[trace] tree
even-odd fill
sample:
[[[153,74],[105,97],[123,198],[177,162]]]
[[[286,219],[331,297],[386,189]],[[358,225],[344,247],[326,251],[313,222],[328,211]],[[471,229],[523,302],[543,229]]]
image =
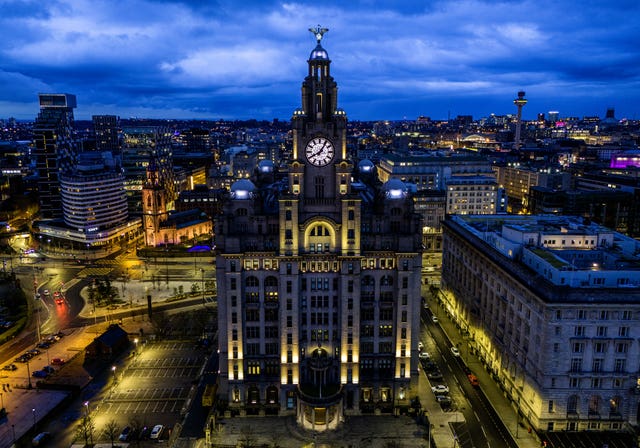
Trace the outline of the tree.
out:
[[[135,416],[130,419],[129,424],[131,428],[131,433],[135,436],[136,446],[140,446],[140,433],[144,426],[143,422],[142,421],[139,417]]]
[[[84,415],[78,429],[78,435],[84,438],[85,446],[93,446],[93,431],[96,429],[91,419],[88,415]],[[88,443],[91,441],[91,444]]]
[[[114,447],[114,442],[118,434],[119,425],[118,424],[113,418],[106,423],[104,431],[106,435],[109,439],[111,443],[111,447]]]

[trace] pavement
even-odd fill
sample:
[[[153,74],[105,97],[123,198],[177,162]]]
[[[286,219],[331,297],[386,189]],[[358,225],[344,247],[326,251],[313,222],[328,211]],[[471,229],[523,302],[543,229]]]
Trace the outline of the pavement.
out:
[[[537,448],[541,447],[541,442],[535,432],[528,433],[528,427],[521,421],[517,431],[517,407],[511,403],[505,392],[501,390],[487,370],[483,368],[479,358],[463,349],[461,355],[468,367],[472,368],[474,374],[478,377],[481,389],[520,448]],[[467,342],[450,318],[431,295],[427,294],[428,303],[433,311],[439,306],[438,316],[439,324],[444,331],[452,346],[464,346]],[[444,439],[435,439],[445,444],[437,443],[439,447],[448,445]],[[437,413],[434,418],[438,418]]]

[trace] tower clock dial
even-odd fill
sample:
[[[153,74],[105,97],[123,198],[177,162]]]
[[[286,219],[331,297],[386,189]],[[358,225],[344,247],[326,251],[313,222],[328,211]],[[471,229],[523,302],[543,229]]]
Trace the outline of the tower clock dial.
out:
[[[334,147],[331,141],[322,137],[312,138],[307,144],[305,153],[307,160],[312,164],[320,167],[328,165],[333,160],[335,153]]]

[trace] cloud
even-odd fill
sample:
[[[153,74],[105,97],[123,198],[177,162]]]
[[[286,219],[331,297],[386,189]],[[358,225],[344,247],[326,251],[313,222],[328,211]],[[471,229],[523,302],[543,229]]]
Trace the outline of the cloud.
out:
[[[629,0],[605,3],[585,0],[578,6],[570,0],[456,0],[452,1],[328,0],[320,4],[314,1],[245,0],[189,1],[167,0],[59,0],[47,2],[0,0],[0,26],[3,30],[3,46],[0,50],[0,85],[7,86],[0,95],[0,118],[35,105],[38,93],[45,90],[75,93],[78,97],[77,117],[86,117],[103,107],[111,113],[174,117],[204,117],[208,112],[217,117],[289,118],[292,110],[300,105],[300,84],[306,73],[306,60],[316,42],[307,29],[319,23],[331,29],[321,42],[332,59],[332,73],[339,85],[339,103],[351,117],[391,119],[418,113],[442,118],[453,110],[472,115],[513,112],[512,98],[519,89],[526,89],[529,102],[524,113],[532,115],[562,101],[567,113],[578,116],[611,106],[623,107],[626,116],[635,113],[633,99],[640,98],[640,50],[636,43],[640,17],[640,3]],[[36,109],[22,118],[33,119],[37,113]]]

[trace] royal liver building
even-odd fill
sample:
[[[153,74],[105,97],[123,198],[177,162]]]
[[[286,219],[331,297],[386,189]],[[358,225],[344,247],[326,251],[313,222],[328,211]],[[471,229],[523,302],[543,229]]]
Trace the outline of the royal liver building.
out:
[[[320,42],[327,30],[319,27],[311,30],[318,41],[308,60],[308,72],[302,84],[302,107],[295,111],[292,118],[293,156],[279,171],[269,160],[260,163],[252,180],[244,179],[234,183],[221,215],[216,221],[220,369],[218,394],[234,415],[295,415],[301,426],[317,430],[334,429],[346,414],[390,413],[407,406],[417,392],[421,254],[420,218],[413,211],[413,202],[401,180],[378,183],[374,165],[365,159],[356,164],[347,157],[345,112],[337,107],[337,85],[330,72],[331,60]]]

